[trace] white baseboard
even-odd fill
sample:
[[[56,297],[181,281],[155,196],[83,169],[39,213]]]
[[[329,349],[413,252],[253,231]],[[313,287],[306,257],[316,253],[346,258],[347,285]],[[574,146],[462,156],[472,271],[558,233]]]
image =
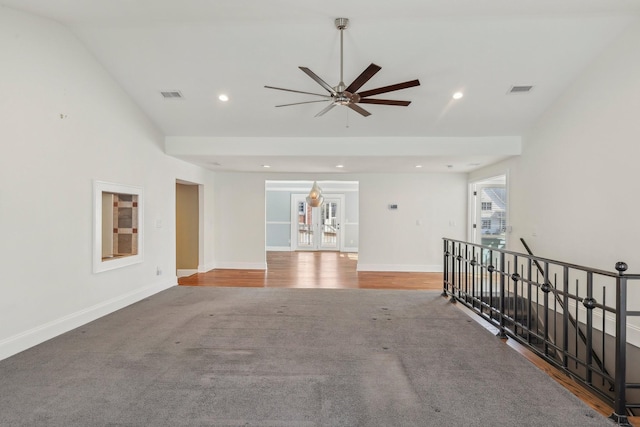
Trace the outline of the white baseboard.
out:
[[[343,247],[341,251],[341,252],[348,253],[358,253],[358,247]]]
[[[199,272],[199,270],[197,269],[178,269],[177,272],[177,278],[189,276],[195,274]]]
[[[209,263],[211,264],[206,264],[198,266],[198,268],[197,272],[200,273],[204,273],[208,271],[213,270],[215,267],[215,263]]]
[[[166,280],[111,299],[79,311],[35,327],[0,341],[0,361],[36,345],[118,310],[141,300],[178,284],[175,276]]]
[[[366,264],[358,263],[357,267],[357,271],[366,271],[389,272],[443,272],[443,265],[415,265],[393,264]]]
[[[256,263],[234,262],[221,262],[216,264],[216,269],[236,269],[259,270],[266,270],[267,266],[266,262],[262,263]]]
[[[267,246],[265,251],[284,252],[290,252],[293,250],[288,246]]]

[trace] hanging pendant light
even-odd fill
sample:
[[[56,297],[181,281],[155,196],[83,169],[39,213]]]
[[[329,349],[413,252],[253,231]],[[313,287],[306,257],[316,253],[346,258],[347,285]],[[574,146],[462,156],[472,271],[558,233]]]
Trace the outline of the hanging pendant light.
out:
[[[322,205],[324,199],[322,195],[322,190],[318,185],[316,181],[314,181],[313,185],[309,194],[306,198],[307,203],[312,207],[317,207]]]

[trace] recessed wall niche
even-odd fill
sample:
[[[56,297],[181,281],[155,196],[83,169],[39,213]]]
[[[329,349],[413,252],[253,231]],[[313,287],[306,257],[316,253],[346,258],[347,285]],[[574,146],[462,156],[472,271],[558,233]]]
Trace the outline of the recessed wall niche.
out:
[[[95,273],[142,262],[142,188],[98,181],[94,181],[94,242],[93,269]]]

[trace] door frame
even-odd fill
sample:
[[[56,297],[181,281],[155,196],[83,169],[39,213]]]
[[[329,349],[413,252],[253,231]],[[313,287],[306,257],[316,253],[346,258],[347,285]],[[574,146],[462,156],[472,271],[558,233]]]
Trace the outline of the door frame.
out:
[[[175,230],[174,237],[174,258],[177,278],[207,271],[209,267],[205,265],[204,248],[205,241],[204,230],[204,185],[200,183],[180,179],[176,179],[175,184],[191,186],[197,186],[198,192],[198,204],[197,208],[198,214],[198,220],[197,224],[198,228],[198,240],[197,244],[198,248],[198,265],[196,269],[178,269],[177,262],[177,255],[178,247],[177,242],[180,231],[177,222],[177,218],[173,218],[176,222],[174,225]],[[174,192],[174,213],[178,209],[178,203],[176,193]],[[155,222],[156,228],[162,228],[163,224],[161,219],[157,218]],[[162,270],[158,266],[156,274],[161,276]],[[173,190],[177,191],[175,185]]]
[[[340,194],[326,193],[322,195],[326,199],[338,199],[340,204],[338,208],[338,224],[339,230],[336,248],[322,249],[314,246],[313,248],[304,248],[298,247],[298,241],[297,237],[298,231],[298,222],[297,213],[298,201],[305,200],[308,194],[309,193],[292,193],[290,205],[291,211],[291,232],[290,247],[291,251],[331,251],[333,250],[342,252],[344,247],[344,238],[343,227],[345,216],[344,208],[345,204],[345,194]],[[314,213],[319,212],[320,207],[312,208]]]

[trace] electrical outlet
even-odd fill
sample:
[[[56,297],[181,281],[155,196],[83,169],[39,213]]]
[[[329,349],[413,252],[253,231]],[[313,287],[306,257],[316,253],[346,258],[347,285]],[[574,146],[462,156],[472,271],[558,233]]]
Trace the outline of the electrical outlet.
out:
[[[160,267],[157,267],[156,271],[156,275],[158,276],[162,275],[162,269],[161,271]]]

